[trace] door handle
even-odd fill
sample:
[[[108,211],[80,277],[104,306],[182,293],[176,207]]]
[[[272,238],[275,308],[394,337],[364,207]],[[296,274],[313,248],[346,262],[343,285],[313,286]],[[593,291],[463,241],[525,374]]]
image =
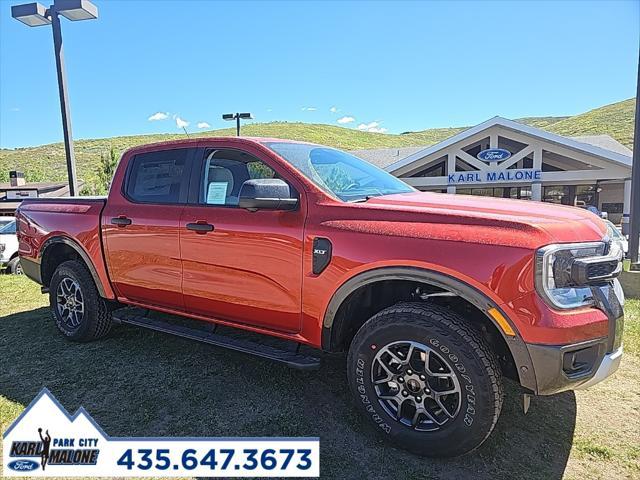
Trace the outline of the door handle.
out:
[[[187,229],[192,230],[198,233],[204,233],[209,232],[214,230],[214,226],[208,223],[203,223],[197,222],[199,223],[187,223],[186,226]]]
[[[111,221],[112,224],[122,227],[132,224],[132,220],[123,215],[121,216],[112,218]]]

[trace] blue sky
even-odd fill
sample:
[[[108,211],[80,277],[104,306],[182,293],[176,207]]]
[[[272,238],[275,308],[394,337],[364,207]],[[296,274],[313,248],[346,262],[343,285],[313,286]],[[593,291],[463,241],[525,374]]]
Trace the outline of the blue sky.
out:
[[[497,114],[512,118],[524,116],[569,115],[634,96],[639,42],[640,2],[410,2],[282,2],[130,1],[95,0],[101,18],[77,23],[62,19],[74,138],[89,138],[177,131],[176,118],[189,122],[188,131],[197,133],[199,122],[218,128],[231,126],[219,118],[223,112],[251,111],[259,122],[279,120],[323,123],[397,133],[434,127],[473,125]],[[21,2],[0,0],[0,146],[9,148],[62,141],[62,134],[50,27],[29,28],[10,18],[10,5]],[[158,112],[167,119],[152,121],[148,118]]]

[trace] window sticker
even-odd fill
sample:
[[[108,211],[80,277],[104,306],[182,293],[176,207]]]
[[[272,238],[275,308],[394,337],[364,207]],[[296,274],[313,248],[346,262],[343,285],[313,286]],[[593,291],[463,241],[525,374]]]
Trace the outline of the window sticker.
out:
[[[225,205],[226,199],[228,184],[227,182],[210,182],[208,186],[207,197],[206,203],[208,204],[221,205]]]

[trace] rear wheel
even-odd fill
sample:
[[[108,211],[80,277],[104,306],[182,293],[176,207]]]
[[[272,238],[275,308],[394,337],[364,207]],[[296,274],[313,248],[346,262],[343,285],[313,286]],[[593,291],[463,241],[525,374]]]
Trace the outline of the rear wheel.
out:
[[[52,315],[60,332],[72,341],[85,342],[101,338],[109,333],[112,323],[110,307],[106,300],[99,296],[92,277],[86,267],[78,261],[70,260],[59,265],[51,278],[49,295]]]
[[[464,454],[476,448],[489,436],[499,416],[503,398],[503,391],[500,368],[492,352],[483,340],[454,312],[444,307],[427,303],[402,303],[388,308],[375,315],[364,324],[353,339],[348,358],[348,374],[350,386],[360,409],[391,442],[412,452],[427,456],[454,456]]]

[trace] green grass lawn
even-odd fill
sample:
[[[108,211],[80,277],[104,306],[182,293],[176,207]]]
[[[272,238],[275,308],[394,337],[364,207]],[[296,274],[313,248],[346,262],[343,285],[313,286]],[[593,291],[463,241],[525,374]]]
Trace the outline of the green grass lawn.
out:
[[[353,407],[346,383],[343,355],[324,356],[320,371],[304,372],[237,353],[154,332],[122,326],[117,328],[104,340],[86,344],[69,343],[58,334],[38,285],[23,277],[1,275],[0,280],[0,428],[4,431],[44,385],[72,412],[82,404],[110,436],[320,436],[322,478],[401,478],[405,479],[448,478],[570,478],[575,479],[618,478],[640,478],[640,308],[640,301],[629,301],[626,307],[625,346],[627,351],[618,374],[588,391],[532,399],[530,412],[524,416],[515,387],[509,384],[503,413],[491,438],[478,451],[459,459],[439,460],[419,458],[385,444]]]

